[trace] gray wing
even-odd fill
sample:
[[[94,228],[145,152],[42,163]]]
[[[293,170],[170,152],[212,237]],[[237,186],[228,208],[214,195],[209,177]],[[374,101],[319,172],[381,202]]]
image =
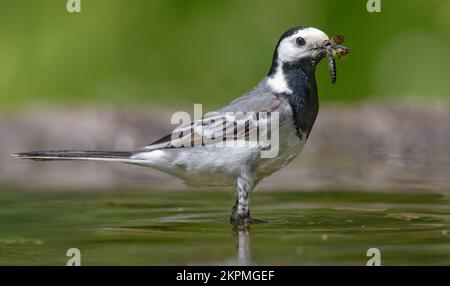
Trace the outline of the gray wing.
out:
[[[254,115],[259,112],[266,112],[269,114],[272,112],[281,112],[290,106],[287,101],[273,93],[261,84],[260,84],[242,96],[233,101],[229,104],[213,113],[191,123],[174,129],[171,133],[148,145],[143,149],[150,150],[208,145],[229,140],[249,139],[255,132],[262,136],[261,132],[267,132],[267,129],[258,128],[258,124]],[[244,128],[236,128],[236,121],[245,121]],[[228,114],[231,112],[247,114],[243,118]],[[204,134],[214,134],[214,136],[205,137]]]
[[[243,95],[217,111],[220,112],[260,112],[265,111],[270,112],[276,110],[278,105],[282,102],[288,104],[284,100],[267,88],[264,81],[263,81],[255,87]]]

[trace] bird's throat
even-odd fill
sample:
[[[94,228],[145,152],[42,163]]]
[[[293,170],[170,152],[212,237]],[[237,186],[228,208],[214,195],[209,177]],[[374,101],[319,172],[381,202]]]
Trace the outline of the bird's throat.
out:
[[[317,88],[315,76],[315,66],[302,63],[291,64],[285,63],[280,63],[277,67],[273,69],[274,74],[270,75],[268,81],[269,85],[272,83],[275,88],[274,92],[277,93],[288,101],[293,111],[293,118],[296,125],[299,136],[301,137],[305,135],[308,136],[312,128],[318,114],[319,104]],[[280,87],[284,86],[285,88],[284,92]],[[276,87],[280,89],[278,93]]]

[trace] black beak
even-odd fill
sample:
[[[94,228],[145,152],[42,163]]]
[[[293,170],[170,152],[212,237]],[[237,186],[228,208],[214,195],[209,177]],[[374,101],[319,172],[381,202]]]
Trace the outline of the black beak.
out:
[[[327,46],[331,46],[330,45],[325,43],[321,45],[314,48],[315,52],[313,55],[313,62],[316,64],[327,55]]]

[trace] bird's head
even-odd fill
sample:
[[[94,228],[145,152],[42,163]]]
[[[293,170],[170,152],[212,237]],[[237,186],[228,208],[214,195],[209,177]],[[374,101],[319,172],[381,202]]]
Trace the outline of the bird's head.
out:
[[[306,69],[314,70],[315,66],[319,63],[322,58],[327,57],[332,63],[334,65],[333,57],[339,57],[344,56],[349,52],[348,48],[340,45],[343,41],[343,36],[337,36],[331,39],[323,32],[321,30],[311,27],[303,26],[299,26],[290,29],[281,36],[278,42],[274,53],[272,66],[269,74],[273,74],[276,68],[284,65]],[[329,73],[332,73],[331,68]]]

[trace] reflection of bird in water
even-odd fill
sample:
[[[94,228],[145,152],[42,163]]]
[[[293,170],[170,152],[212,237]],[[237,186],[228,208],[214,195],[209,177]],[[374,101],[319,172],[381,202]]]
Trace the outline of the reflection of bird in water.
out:
[[[330,62],[330,72],[334,83],[336,75],[333,55],[344,56],[349,50],[339,45],[344,39],[330,40],[325,33],[315,28],[300,26],[291,29],[283,34],[276,45],[271,67],[268,73],[254,88],[224,107],[215,112],[214,116],[208,116],[176,129],[170,134],[141,149],[123,152],[87,151],[52,151],[20,153],[15,155],[20,158],[39,160],[87,160],[120,162],[150,167],[180,178],[192,185],[236,186],[236,200],[229,220],[234,224],[261,222],[250,217],[249,202],[249,194],[261,180],[288,164],[302,149],[309,135],[317,116],[319,104],[315,73],[316,64],[326,56]],[[271,123],[269,136],[269,128],[260,128],[258,114],[264,113],[278,118],[277,122]],[[256,114],[257,119],[245,117],[245,128],[239,131],[235,126],[240,119],[236,114],[251,113]],[[257,133],[256,146],[249,145],[248,138],[253,138]],[[275,150],[273,156],[264,157],[267,148]],[[236,142],[231,146],[217,146],[225,142]],[[243,232],[243,237],[249,233]],[[276,143],[272,140],[276,136]]]
[[[235,230],[237,231],[238,245],[238,262],[237,260],[238,265],[251,265],[252,263],[251,258],[250,239],[249,228],[245,226],[245,227]]]

